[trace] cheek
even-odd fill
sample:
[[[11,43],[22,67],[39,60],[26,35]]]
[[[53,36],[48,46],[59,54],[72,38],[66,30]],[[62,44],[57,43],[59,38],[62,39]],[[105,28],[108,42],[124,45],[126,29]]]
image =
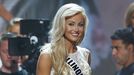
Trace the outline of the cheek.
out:
[[[128,58],[129,54],[127,51],[125,51],[121,53],[120,56],[121,57],[125,58],[124,59]]]
[[[71,31],[73,28],[71,26],[67,26],[67,24],[64,29],[65,32]]]
[[[1,54],[1,57],[0,57],[2,61],[6,60],[8,58],[3,54]]]
[[[66,26],[65,31],[67,31],[71,30],[71,27],[70,26]]]
[[[80,28],[79,31],[82,33],[80,34],[84,34],[84,28]]]

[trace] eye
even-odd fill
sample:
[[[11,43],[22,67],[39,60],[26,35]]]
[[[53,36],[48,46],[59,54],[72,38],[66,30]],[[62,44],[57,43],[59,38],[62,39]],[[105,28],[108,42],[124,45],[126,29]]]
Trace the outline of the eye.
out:
[[[78,23],[78,26],[84,26],[85,25],[83,21],[82,21]]]
[[[113,49],[116,49],[117,51],[121,48],[118,46],[113,46],[111,47],[113,51]]]
[[[74,23],[70,23],[67,25],[71,26],[74,26]]]
[[[84,23],[79,23],[79,26],[83,27],[84,25]]]

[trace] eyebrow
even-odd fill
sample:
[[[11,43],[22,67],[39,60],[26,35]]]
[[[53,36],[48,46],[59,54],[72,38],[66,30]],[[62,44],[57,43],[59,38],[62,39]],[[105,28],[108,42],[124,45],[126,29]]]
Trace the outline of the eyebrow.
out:
[[[75,20],[69,20],[66,22],[71,22],[75,23]],[[79,23],[85,23],[82,19]]]
[[[118,46],[111,46],[112,49],[116,48],[117,50]]]

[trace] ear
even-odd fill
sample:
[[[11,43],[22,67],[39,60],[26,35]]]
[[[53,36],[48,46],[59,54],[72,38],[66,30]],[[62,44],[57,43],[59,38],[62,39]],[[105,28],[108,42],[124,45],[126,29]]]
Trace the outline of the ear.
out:
[[[133,44],[129,44],[127,48],[128,48],[129,52],[132,53],[134,52],[134,45]]]

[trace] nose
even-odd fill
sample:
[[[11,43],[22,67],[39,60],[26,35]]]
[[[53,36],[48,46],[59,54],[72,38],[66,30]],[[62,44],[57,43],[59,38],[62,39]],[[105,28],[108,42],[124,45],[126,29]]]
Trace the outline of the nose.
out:
[[[79,29],[78,25],[75,25],[74,27],[74,31],[78,31]]]
[[[114,47],[112,50],[112,56],[116,57],[115,56],[117,55],[117,51]]]

